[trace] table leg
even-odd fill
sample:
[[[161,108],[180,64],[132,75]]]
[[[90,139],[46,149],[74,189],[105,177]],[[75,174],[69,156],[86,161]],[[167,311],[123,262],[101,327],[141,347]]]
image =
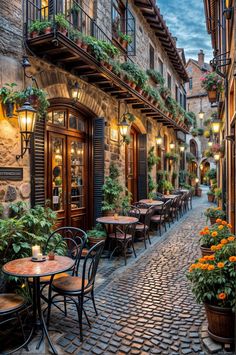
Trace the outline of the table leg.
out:
[[[35,328],[38,324],[42,330],[42,335],[38,344],[36,348],[38,349],[45,335],[51,348],[53,353],[57,355],[58,354],[49,336],[47,328],[45,322],[42,312],[41,306],[40,287],[40,279],[39,277],[35,277],[33,281],[33,319],[35,326]]]

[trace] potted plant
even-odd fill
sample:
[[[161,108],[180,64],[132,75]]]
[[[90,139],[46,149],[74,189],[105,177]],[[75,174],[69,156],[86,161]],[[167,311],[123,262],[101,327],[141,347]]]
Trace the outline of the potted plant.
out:
[[[214,192],[211,190],[210,189],[207,193],[208,198],[208,202],[214,202],[215,196]]]
[[[167,98],[171,96],[171,93],[170,89],[164,86],[161,86],[160,91],[160,93],[164,100],[168,99]]]
[[[44,32],[42,33],[47,34],[51,33],[52,29],[52,23],[49,21],[42,21],[41,24],[40,28],[40,32]]]
[[[235,236],[229,236],[228,238],[224,238],[221,243],[215,246],[216,251],[214,255],[208,255],[196,260],[194,264],[191,265],[187,276],[192,285],[192,291],[195,296],[198,303],[202,303],[205,305],[205,309],[208,322],[208,332],[210,337],[216,341],[224,343],[231,343],[235,342],[235,310],[236,290],[235,286],[236,272],[236,255],[235,251],[236,249]]]
[[[164,85],[165,81],[162,75],[157,71],[153,69],[148,69],[146,73],[147,73],[147,74],[154,82],[154,83],[158,85],[158,84],[162,86]]]
[[[35,38],[35,37],[39,36],[40,33],[42,28],[42,22],[38,20],[34,21],[33,21],[29,27],[29,31],[30,35],[31,38]]]
[[[172,183],[167,180],[164,180],[163,185],[163,189],[165,194],[167,195],[171,194],[169,193],[172,192],[174,188],[173,187]]]
[[[4,107],[6,115],[6,117],[13,117],[14,107],[17,97],[17,92],[13,89],[18,85],[15,83],[6,83],[0,90],[0,98]]]
[[[206,90],[208,94],[208,98],[211,103],[213,103],[217,101],[217,97],[219,93],[223,91],[223,81],[221,77],[215,72],[208,72],[205,76],[200,79],[202,82],[202,87]]]
[[[122,186],[119,181],[119,171],[117,167],[114,163],[111,163],[110,166],[109,172],[109,176],[106,177],[104,185],[102,187],[103,194],[102,211],[103,211],[105,215],[113,215],[117,209],[121,207],[120,204],[121,194],[124,190]]]
[[[165,154],[165,158],[171,160],[176,161],[174,162],[178,161],[179,155],[176,153],[168,152],[166,153]]]
[[[214,191],[214,195],[217,201],[221,200],[222,198],[222,189],[220,188],[215,188]]]
[[[47,99],[47,95],[45,91],[41,89],[39,89],[35,87],[28,87],[24,90],[16,93],[16,102],[22,105],[25,101],[29,101],[32,106],[37,110],[38,117],[40,118],[46,114],[47,109],[49,106],[49,102]]]
[[[99,242],[103,240],[106,240],[107,235],[105,229],[104,231],[104,227],[100,224],[99,223],[91,230],[87,231],[87,235],[90,247],[90,248],[92,247]]]
[[[219,207],[210,207],[206,209],[205,213],[204,213],[207,218],[207,220],[209,219],[211,223],[212,224],[216,223],[216,220],[219,219],[224,219],[225,217],[226,216],[224,211]]]
[[[144,88],[148,78],[144,71],[140,69],[137,65],[131,62],[125,62],[121,64],[122,69],[124,70],[131,75],[135,84],[135,88],[141,95],[142,93],[143,88]]]
[[[65,17],[66,16],[62,13],[59,13],[55,15],[55,23],[57,28],[57,32],[58,31],[64,35],[65,36],[67,36],[68,30],[69,28],[69,24]]]
[[[128,44],[132,43],[132,37],[118,30],[117,35],[118,33],[118,39],[122,47],[125,49],[127,48]]]

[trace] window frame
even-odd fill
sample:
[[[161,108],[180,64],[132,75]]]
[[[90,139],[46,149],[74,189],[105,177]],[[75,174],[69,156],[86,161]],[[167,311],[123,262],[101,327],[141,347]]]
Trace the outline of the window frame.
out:
[[[149,68],[152,70],[156,69],[155,68],[155,48],[151,45],[153,44],[149,43]]]
[[[168,71],[167,73],[167,87],[170,88],[168,89],[172,91],[172,77],[170,73]]]

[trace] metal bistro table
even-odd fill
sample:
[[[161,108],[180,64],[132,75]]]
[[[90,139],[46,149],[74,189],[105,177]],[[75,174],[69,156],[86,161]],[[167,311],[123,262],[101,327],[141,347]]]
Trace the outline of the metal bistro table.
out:
[[[40,290],[40,277],[47,276],[51,276],[68,270],[72,268],[75,262],[75,261],[68,257],[64,256],[58,256],[56,255],[54,260],[38,261],[32,261],[31,257],[13,260],[7,263],[3,266],[2,271],[6,274],[13,276],[28,278],[33,278],[33,301],[32,299],[33,307],[33,326],[30,334],[27,340],[27,344],[30,342],[38,326],[42,329],[42,335],[39,343],[36,347],[37,351],[45,335],[52,350],[54,354],[58,354],[49,336],[47,328],[43,316],[41,307]]]
[[[163,201],[155,200],[147,199],[143,199],[138,202],[141,203],[145,204],[150,207],[151,206],[159,206],[163,205],[164,202]]]
[[[163,195],[163,198],[166,199],[174,199],[180,195],[173,195],[169,194],[171,195]]]
[[[97,222],[102,224],[111,225],[126,225],[133,224],[138,222],[138,219],[134,217],[126,216],[119,216],[116,218],[113,217],[115,216],[109,216],[105,217],[100,217],[96,219]]]

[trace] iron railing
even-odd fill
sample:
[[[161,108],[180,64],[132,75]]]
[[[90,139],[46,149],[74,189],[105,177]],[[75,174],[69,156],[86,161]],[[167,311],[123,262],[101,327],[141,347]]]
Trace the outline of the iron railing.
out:
[[[55,20],[55,16],[59,14],[63,14],[69,25],[69,34],[72,29],[76,29],[84,35],[88,36],[92,36],[99,40],[107,41],[113,43],[110,37],[99,27],[94,19],[88,15],[80,5],[74,0],[69,0],[65,1],[61,0],[48,0],[48,5],[43,7],[38,5],[39,1],[37,0],[25,0],[25,4],[24,7],[25,11],[24,22],[24,34],[26,38],[29,38],[29,29],[32,23],[36,21],[49,21],[52,23],[52,27],[56,32]],[[127,54],[134,55],[134,46],[129,45],[127,49]],[[130,34],[130,29],[128,29],[126,34]],[[112,32],[111,35],[112,38]]]

